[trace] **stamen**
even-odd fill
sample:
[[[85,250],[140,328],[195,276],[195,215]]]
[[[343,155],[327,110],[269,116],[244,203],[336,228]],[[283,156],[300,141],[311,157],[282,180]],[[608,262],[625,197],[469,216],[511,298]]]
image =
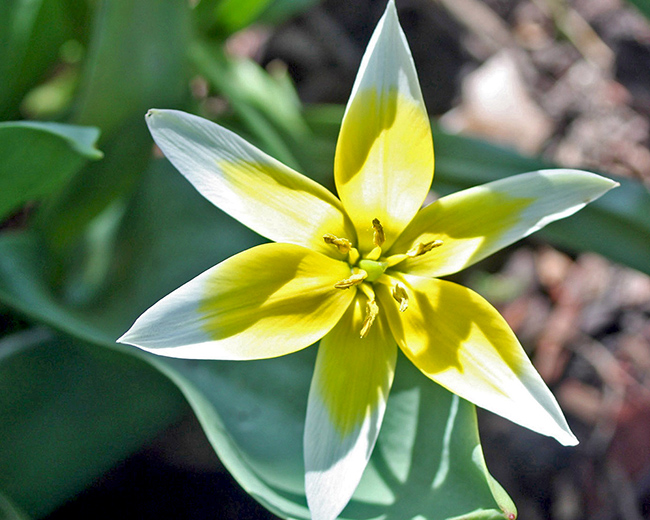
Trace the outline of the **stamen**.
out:
[[[360,334],[360,338],[365,338],[374,322],[379,312],[379,308],[376,302],[375,294],[371,284],[365,283],[358,288],[363,292],[367,299],[366,308],[366,314]]]
[[[424,254],[430,251],[435,248],[439,247],[443,245],[443,240],[434,240],[426,243],[419,243],[415,246],[410,249],[406,254],[409,257],[413,258]]]
[[[404,312],[408,307],[409,300],[408,295],[404,286],[398,283],[393,288],[392,295],[395,300],[400,304],[399,311]]]
[[[376,217],[372,222],[372,226],[374,231],[373,236],[373,241],[374,245],[380,247],[384,244],[385,240],[385,236],[383,228],[379,220]]]
[[[340,289],[347,289],[354,286],[362,283],[368,275],[366,271],[360,270],[348,278],[340,281],[335,284],[334,287]]]
[[[360,332],[360,338],[365,338],[374,322],[379,312],[379,308],[375,300],[373,299],[367,301],[366,308],[366,316],[362,328]]]
[[[339,238],[332,234],[328,233],[323,236],[323,240],[327,243],[336,246],[340,252],[344,254],[347,253],[351,250],[352,246],[351,242],[344,238]]]

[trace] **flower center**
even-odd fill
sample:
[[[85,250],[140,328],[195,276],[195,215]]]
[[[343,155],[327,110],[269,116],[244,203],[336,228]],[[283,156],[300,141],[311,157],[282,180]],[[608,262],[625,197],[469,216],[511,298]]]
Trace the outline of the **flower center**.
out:
[[[359,269],[365,271],[367,274],[365,281],[370,282],[374,282],[383,274],[386,269],[388,265],[386,262],[382,262],[363,258],[358,263]]]
[[[366,308],[366,316],[360,333],[361,339],[367,335],[379,312],[372,284],[380,278],[387,269],[396,265],[404,260],[422,255],[443,244],[441,240],[436,240],[425,243],[418,243],[405,253],[382,257],[382,247],[385,241],[385,236],[383,228],[379,220],[375,218],[372,222],[374,248],[362,258],[359,252],[348,239],[329,234],[322,236],[325,242],[334,246],[343,254],[347,254],[352,273],[351,276],[336,283],[334,287],[338,289],[348,289],[356,286],[367,297]],[[397,282],[392,288],[392,296],[399,303],[399,312],[404,312],[408,307],[408,294],[405,287]]]

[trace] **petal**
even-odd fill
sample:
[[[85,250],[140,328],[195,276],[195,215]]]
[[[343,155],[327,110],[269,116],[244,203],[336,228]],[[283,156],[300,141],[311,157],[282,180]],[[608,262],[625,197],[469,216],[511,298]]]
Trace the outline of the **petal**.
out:
[[[433,176],[433,147],[430,126],[412,57],[405,37],[399,25],[394,2],[391,0],[371,39],[361,64],[346,110],[337,144],[334,170],[337,190],[345,208],[355,225],[362,253],[372,249],[372,219],[379,219],[386,233],[385,249],[389,247],[420,208],[429,190]]]
[[[577,444],[555,399],[535,369],[512,331],[501,315],[483,298],[469,289],[447,281],[406,276],[396,276],[406,287],[410,297],[408,310],[400,314],[394,305],[387,308],[388,321],[393,335],[408,358],[427,376],[452,392],[471,402],[532,430],[555,438],[564,445]],[[378,284],[378,297],[388,298],[389,287]]]
[[[275,241],[303,245],[334,256],[336,249],[324,243],[322,236],[328,233],[354,240],[353,227],[343,212],[340,201],[324,187],[289,168],[256,148],[232,132],[208,120],[176,110],[150,110],[146,117],[149,128],[157,144],[172,163],[194,186],[209,201],[261,235]]]
[[[316,342],[334,326],[353,298],[355,291],[334,289],[335,282],[350,275],[350,267],[346,264],[299,246],[288,244],[265,244],[247,250],[228,259],[198,276],[170,294],[148,309],[119,341],[165,356],[194,359],[244,360],[276,357],[302,349]]]
[[[443,241],[443,245],[423,255],[399,264],[396,268],[403,272],[422,276],[439,277],[454,273],[465,268],[554,221],[571,215],[618,184],[611,180],[588,172],[558,169],[538,171],[514,176],[458,192],[442,198],[422,209],[394,245],[391,252],[405,252],[418,243],[424,243],[439,239]]]
[[[309,395],[304,441],[307,498],[313,520],[333,520],[338,516],[350,499],[357,486],[371,454],[380,429],[395,368],[397,348],[380,314],[365,338],[360,339],[359,335],[365,315],[365,297],[358,296],[336,326],[321,341]]]

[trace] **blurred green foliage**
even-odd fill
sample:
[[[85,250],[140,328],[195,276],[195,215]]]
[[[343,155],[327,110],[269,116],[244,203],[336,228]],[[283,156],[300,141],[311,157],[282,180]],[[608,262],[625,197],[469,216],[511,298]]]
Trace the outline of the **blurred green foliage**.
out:
[[[639,10],[646,18],[650,19],[650,1],[648,0],[629,0],[631,4],[635,5]]]
[[[202,362],[160,358],[113,342],[148,306],[204,269],[263,240],[204,201],[164,159],[156,158],[143,116],[148,108],[179,108],[208,115],[206,99],[192,95],[191,83],[198,77],[208,85],[208,95],[226,106],[217,119],[278,159],[332,188],[332,162],[343,107],[302,107],[286,71],[278,67],[267,70],[249,59],[230,56],[224,48],[228,36],[252,23],[279,23],[312,5],[315,0],[203,0],[192,6],[183,0],[7,0],[0,3],[0,197],[0,297],[6,316],[23,316],[27,323],[8,319],[0,342],[0,519],[40,518],[85,488],[93,480],[179,418],[190,405],[224,464],[256,499],[280,516],[306,519],[301,442],[307,392],[316,349],[312,348],[286,358],[248,363]],[[502,509],[513,509],[509,498],[488,474],[480,449],[474,408],[425,380],[408,362],[400,363],[382,432],[368,470],[344,518],[375,518],[389,512],[396,518],[502,518]],[[591,250],[650,273],[650,195],[641,185],[625,180],[622,187],[569,220],[548,227],[543,237],[573,251]],[[488,144],[434,131],[437,157],[436,190],[445,193],[547,165]]]

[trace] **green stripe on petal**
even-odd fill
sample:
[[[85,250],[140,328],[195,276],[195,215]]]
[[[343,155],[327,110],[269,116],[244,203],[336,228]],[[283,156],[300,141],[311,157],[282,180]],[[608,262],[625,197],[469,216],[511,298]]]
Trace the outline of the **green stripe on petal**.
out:
[[[421,210],[392,247],[391,253],[403,253],[420,243],[442,240],[443,244],[427,253],[399,264],[395,268],[401,272],[422,276],[440,277],[455,273],[477,262],[493,253],[559,219],[569,216],[616,186],[616,182],[598,175],[582,171],[557,169],[538,171],[514,176],[458,192],[440,199]]]
[[[430,125],[408,44],[399,24],[395,7],[391,0],[373,35],[362,61],[345,113],[337,144],[334,169],[336,186],[340,197],[357,230],[360,248],[364,253],[372,249],[372,222],[376,217],[383,225],[386,237],[385,249],[389,247],[420,208],[428,192],[433,178],[434,158]]]
[[[401,314],[395,305],[386,308],[390,329],[404,353],[424,374],[450,391],[471,402],[532,430],[555,438],[564,445],[577,444],[555,399],[535,369],[512,331],[501,315],[483,298],[469,289],[448,281],[407,276],[395,276],[404,284],[409,295],[409,308]],[[389,287],[378,284],[377,293],[383,302],[389,298]]]
[[[372,451],[380,429],[395,369],[397,348],[381,313],[364,339],[358,337],[365,317],[365,297],[359,295],[334,328],[321,340],[310,390],[305,427],[304,446],[307,500],[314,520],[333,520],[342,511],[357,487]]]
[[[118,342],[131,344],[154,353],[178,358],[241,360],[271,358],[297,351],[316,342],[334,326],[351,302],[356,290],[343,291],[333,288],[336,282],[351,274],[347,264],[300,246],[288,244],[264,244],[237,254],[198,276],[164,298],[145,312]]]
[[[151,110],[147,115],[147,124],[157,144],[172,163],[194,186],[209,201],[261,235],[275,241],[303,245],[337,258],[336,249],[325,244],[322,237],[326,233],[354,240],[354,230],[338,199],[324,187],[275,160],[227,129],[200,117],[174,110]]]

